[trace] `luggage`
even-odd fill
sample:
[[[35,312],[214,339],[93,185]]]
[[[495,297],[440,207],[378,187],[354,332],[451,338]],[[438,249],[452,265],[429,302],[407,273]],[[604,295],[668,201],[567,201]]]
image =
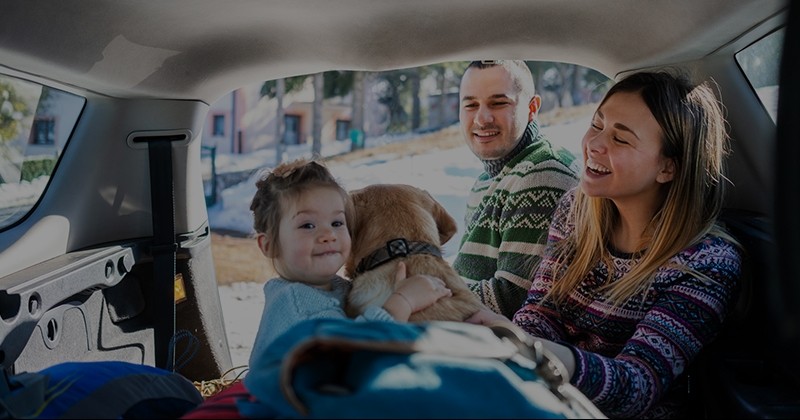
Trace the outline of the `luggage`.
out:
[[[45,419],[68,418],[78,419],[133,418],[176,418],[193,409],[203,402],[203,397],[191,381],[176,373],[150,366],[118,361],[98,361],[94,362],[68,362],[55,365],[36,372],[26,372],[6,377],[0,388],[0,418],[40,418]]]
[[[244,417],[283,418],[604,418],[603,414],[569,382],[561,362],[511,323],[490,328],[466,323],[439,321],[425,323],[359,322],[349,319],[316,319],[303,322],[281,336],[252,361],[243,384],[254,398],[239,400],[239,411]]]

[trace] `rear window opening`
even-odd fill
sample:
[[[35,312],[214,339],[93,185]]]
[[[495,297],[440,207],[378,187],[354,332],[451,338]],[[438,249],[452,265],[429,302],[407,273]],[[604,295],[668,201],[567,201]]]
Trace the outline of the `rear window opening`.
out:
[[[47,186],[63,150],[76,124],[85,103],[85,98],[53,88],[5,75],[0,75],[0,231],[20,221],[36,204]]]

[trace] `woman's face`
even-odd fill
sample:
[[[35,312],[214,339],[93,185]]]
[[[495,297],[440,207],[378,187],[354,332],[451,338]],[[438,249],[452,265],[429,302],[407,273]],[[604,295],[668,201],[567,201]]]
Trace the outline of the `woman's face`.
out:
[[[638,92],[617,92],[608,98],[598,109],[593,117],[591,124],[582,141],[584,171],[581,176],[580,186],[586,195],[594,197],[609,198],[619,206],[628,205],[642,205],[651,207],[660,203],[662,185],[671,181],[674,175],[674,163],[662,155],[662,130],[641,96]]]

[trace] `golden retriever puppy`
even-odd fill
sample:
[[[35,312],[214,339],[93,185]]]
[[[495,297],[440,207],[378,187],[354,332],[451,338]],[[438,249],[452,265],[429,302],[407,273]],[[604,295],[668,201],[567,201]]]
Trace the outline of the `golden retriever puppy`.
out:
[[[352,242],[351,254],[345,265],[345,273],[352,281],[352,288],[344,308],[350,317],[358,316],[369,305],[382,306],[395,289],[396,264],[403,260],[407,267],[407,275],[426,274],[441,278],[452,292],[452,296],[441,299],[431,306],[412,315],[409,321],[415,322],[431,320],[462,321],[480,309],[485,308],[479,300],[467,287],[465,282],[441,255],[441,248],[457,231],[456,220],[426,191],[406,184],[376,184],[350,192],[354,209],[350,227]]]

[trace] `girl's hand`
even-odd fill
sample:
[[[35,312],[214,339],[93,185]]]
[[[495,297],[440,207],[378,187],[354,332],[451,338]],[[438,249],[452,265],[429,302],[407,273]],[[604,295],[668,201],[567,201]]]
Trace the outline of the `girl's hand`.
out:
[[[446,287],[444,281],[439,278],[423,274],[419,274],[408,277],[406,267],[404,263],[400,262],[397,267],[396,278],[398,286],[393,293],[387,300],[384,307],[395,319],[405,321],[413,313],[426,308],[434,303],[443,297],[452,296],[452,291]]]

